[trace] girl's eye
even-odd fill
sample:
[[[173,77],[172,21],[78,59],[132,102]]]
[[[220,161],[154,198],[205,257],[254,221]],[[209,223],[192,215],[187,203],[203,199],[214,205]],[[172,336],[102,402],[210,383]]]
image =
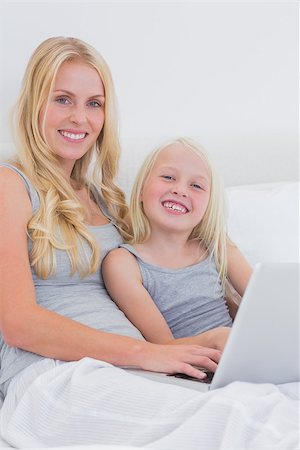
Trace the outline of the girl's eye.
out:
[[[172,180],[175,178],[173,176],[167,175],[162,175],[162,178],[168,180]]]
[[[198,190],[204,189],[198,184],[196,183],[193,183],[192,186],[193,187]]]
[[[70,100],[66,97],[60,97],[56,99],[56,102],[64,105],[66,104],[70,104],[71,103]]]

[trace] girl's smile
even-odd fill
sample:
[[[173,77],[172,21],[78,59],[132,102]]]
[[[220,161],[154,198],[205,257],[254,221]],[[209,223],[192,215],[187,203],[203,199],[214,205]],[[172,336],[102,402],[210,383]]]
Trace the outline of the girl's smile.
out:
[[[189,212],[189,209],[184,205],[180,203],[176,202],[172,200],[166,200],[162,202],[162,206],[167,209],[170,213],[175,214],[185,214]]]
[[[209,202],[210,186],[210,177],[205,163],[199,156],[183,146],[177,144],[168,146],[159,153],[156,159],[152,169],[143,186],[141,197],[144,212],[149,221],[151,229],[164,229],[170,231],[183,231],[189,234],[196,225],[202,220]]]

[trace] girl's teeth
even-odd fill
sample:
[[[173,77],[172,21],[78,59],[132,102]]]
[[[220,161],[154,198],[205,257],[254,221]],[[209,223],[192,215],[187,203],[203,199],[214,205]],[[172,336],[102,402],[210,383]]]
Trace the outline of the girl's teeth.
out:
[[[182,213],[186,213],[188,210],[184,207],[180,205],[172,203],[173,202],[164,202],[163,205],[166,208],[182,212]]]

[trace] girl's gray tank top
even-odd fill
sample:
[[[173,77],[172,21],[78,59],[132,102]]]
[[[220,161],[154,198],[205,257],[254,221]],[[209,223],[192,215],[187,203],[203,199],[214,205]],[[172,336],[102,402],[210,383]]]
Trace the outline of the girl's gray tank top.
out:
[[[175,269],[161,267],[145,262],[140,256],[133,246],[126,244],[122,244],[121,247],[125,248],[135,256],[141,273],[143,285],[150,295],[167,322],[175,338],[179,338],[197,335],[213,328],[224,326],[232,326],[232,321],[225,300],[223,291],[219,279],[219,275],[213,258],[209,256],[204,260],[196,264],[186,267]]]
[[[56,274],[44,280],[38,277],[33,268],[31,268],[37,303],[42,306],[93,328],[104,331],[133,337],[139,339],[143,339],[142,335],[130,322],[111,299],[106,291],[100,270],[82,279],[78,273],[71,276],[71,269],[68,256],[65,251],[56,251],[57,265]],[[5,395],[10,379],[29,365],[42,359],[42,356],[7,345],[0,334],[0,389]],[[107,211],[103,200],[98,192],[97,199],[103,212],[108,216],[111,221],[109,224],[98,226],[89,226],[90,231],[95,235],[101,250],[101,261],[110,249],[118,247],[122,243],[122,239]],[[38,209],[40,204],[39,195],[30,181],[20,170],[9,164],[2,163],[0,166],[4,166],[16,172],[21,178],[25,186],[32,204],[33,215]],[[31,245],[30,237],[28,240],[28,251],[30,251]],[[88,245],[85,251],[90,251]]]

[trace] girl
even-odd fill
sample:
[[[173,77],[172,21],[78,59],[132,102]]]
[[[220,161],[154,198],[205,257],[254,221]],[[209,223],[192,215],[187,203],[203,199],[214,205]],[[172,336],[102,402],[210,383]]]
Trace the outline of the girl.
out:
[[[128,237],[128,227],[124,219],[127,213],[123,194],[114,182],[119,158],[119,147],[113,83],[108,66],[98,52],[86,43],[74,38],[53,37],[46,40],[37,48],[28,64],[16,108],[16,126],[19,155],[11,164],[2,164],[0,168],[0,284],[1,288],[0,303],[0,385],[4,400],[0,422],[1,435],[15,447],[39,447],[104,443],[143,442],[149,430],[136,429],[136,410],[146,402],[142,390],[135,399],[130,393],[136,383],[122,370],[110,365],[134,366],[154,371],[181,372],[202,379],[205,375],[193,366],[203,366],[214,372],[221,352],[196,345],[159,345],[147,342],[109,297],[100,274],[101,260],[107,252],[122,243],[122,237]],[[89,180],[87,169],[93,157],[95,161],[94,177]],[[162,395],[158,386],[151,400],[159,404]],[[152,425],[153,437],[160,426],[159,422]],[[107,420],[98,420],[102,413]]]
[[[197,143],[186,139],[177,139],[151,153],[141,167],[132,191],[131,204],[131,218],[134,237],[131,241],[110,252],[105,258],[102,267],[105,284],[111,296],[130,321],[134,323],[148,341],[155,343],[197,343],[223,350],[232,322],[225,301],[225,285],[227,278],[242,297],[251,274],[251,268],[236,246],[228,238],[226,232],[223,193],[215,171],[206,154]]]

